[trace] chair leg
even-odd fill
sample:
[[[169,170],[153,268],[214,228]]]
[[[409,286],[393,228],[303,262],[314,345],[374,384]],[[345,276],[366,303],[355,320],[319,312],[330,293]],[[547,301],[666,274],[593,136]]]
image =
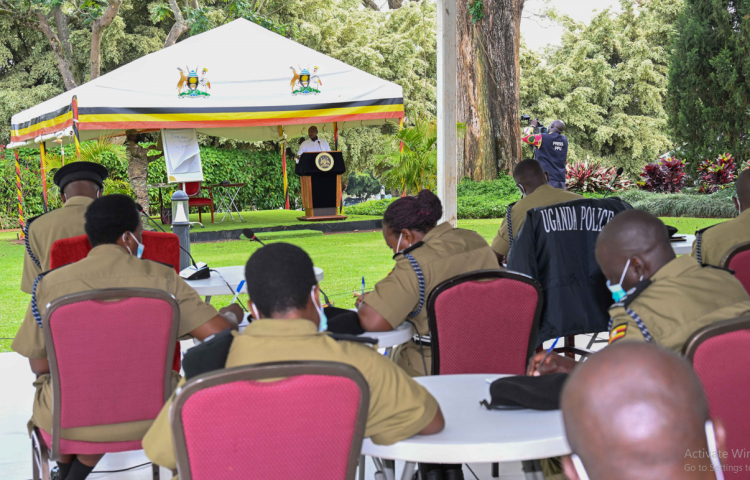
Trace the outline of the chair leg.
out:
[[[575,336],[571,335],[572,336],[566,336],[565,339],[565,347],[575,347]],[[575,354],[571,351],[567,349],[566,355],[571,358],[575,358]]]
[[[32,432],[32,448],[33,480],[50,480],[48,449],[43,439],[36,429]]]
[[[212,203],[209,208],[210,208],[211,218],[211,223],[214,223],[214,206]]]
[[[198,207],[199,218],[199,222],[202,223],[202,207]]]
[[[159,480],[160,478],[160,470],[159,465],[152,463],[152,476],[153,480]]]
[[[499,463],[492,463],[492,474],[491,472],[492,478],[499,478]]]
[[[360,455],[359,457],[358,468],[359,466],[358,473],[358,479],[361,480],[365,480],[365,472],[366,456],[364,455]]]

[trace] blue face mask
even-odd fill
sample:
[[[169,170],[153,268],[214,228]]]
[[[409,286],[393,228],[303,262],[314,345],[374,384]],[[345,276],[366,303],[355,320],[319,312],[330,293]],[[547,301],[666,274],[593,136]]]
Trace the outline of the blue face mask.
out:
[[[622,283],[627,272],[630,264],[630,260],[629,258],[622,273],[619,284],[615,285],[611,285],[611,283],[608,279],[606,283],[608,289],[609,289],[615,302],[620,302],[627,294],[623,287],[622,288]]]
[[[318,304],[315,300],[314,292],[315,286],[312,287],[311,294],[311,298],[315,307],[318,312],[320,320],[319,325],[319,332],[323,332],[327,330],[328,326],[327,317],[323,309]]]
[[[132,233],[133,232],[128,232],[128,233],[138,245],[136,254],[137,258],[141,259],[145,248],[143,244],[140,243]],[[132,255],[132,251],[126,245],[126,247]],[[124,233],[123,235],[123,242],[124,240]]]

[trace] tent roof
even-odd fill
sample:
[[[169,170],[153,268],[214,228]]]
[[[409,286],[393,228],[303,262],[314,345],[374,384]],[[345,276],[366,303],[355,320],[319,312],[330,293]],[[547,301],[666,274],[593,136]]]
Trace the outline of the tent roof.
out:
[[[308,126],[338,123],[339,129],[370,124],[383,124],[388,119],[396,119],[404,116],[402,88],[315,51],[244,19],[239,19],[136,60],[94,80],[15,115],[11,119],[11,148],[47,139],[64,132],[64,144],[71,141],[73,118],[72,98],[77,97],[80,139],[84,141],[104,135],[120,135],[129,129],[152,131],[162,128],[195,128],[201,133],[247,141],[274,140],[279,138],[279,126],[284,125],[289,137],[305,133]],[[191,96],[189,86],[191,70],[195,76],[196,88]],[[310,73],[307,86],[300,82],[303,69]],[[184,83],[179,91],[178,84],[183,78]]]

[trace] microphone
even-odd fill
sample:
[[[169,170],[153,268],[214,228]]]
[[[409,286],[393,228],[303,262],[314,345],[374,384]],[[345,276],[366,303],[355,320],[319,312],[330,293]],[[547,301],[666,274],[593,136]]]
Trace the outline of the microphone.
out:
[[[190,252],[181,245],[179,245],[180,249],[188,255],[192,262],[192,266],[182,270],[180,273],[181,277],[187,280],[197,280],[210,278],[210,270],[206,263],[200,262],[201,263],[196,263]],[[168,233],[149,216],[145,213],[144,209],[140,204],[136,203],[136,207],[138,211],[163,233]]]
[[[242,229],[242,234],[251,241],[254,241],[260,243],[261,245],[266,246],[266,244],[256,237],[252,229]]]
[[[614,184],[619,176],[622,175],[623,171],[624,171],[623,167],[621,167],[617,169],[615,177],[613,178],[608,187],[607,191],[602,199],[605,199],[612,189],[613,184]]]
[[[319,151],[322,151],[322,147],[319,139],[317,142],[319,147]]]

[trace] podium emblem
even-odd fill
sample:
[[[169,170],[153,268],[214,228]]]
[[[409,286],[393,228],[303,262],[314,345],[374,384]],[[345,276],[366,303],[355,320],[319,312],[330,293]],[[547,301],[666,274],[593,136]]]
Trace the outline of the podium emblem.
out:
[[[326,152],[322,152],[316,156],[315,163],[319,170],[326,172],[330,171],[334,165],[334,159],[330,154]]]

